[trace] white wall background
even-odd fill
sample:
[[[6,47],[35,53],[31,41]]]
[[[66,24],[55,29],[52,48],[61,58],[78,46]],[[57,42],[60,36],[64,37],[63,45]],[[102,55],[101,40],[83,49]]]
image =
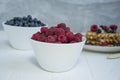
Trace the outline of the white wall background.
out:
[[[89,29],[89,26],[92,24],[101,24],[105,25],[116,24],[120,26],[120,0],[0,0],[0,23],[15,16],[25,16],[29,14],[30,14],[33,16],[38,18],[42,21],[46,23],[51,26],[61,22],[65,22],[68,26],[70,26],[73,31],[79,31],[83,32]],[[0,25],[0,29],[3,30],[3,28],[1,24]]]

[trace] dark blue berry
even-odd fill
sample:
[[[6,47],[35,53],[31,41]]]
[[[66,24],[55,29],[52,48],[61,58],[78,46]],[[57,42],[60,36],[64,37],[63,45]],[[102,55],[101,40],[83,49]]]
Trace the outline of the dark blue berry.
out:
[[[30,15],[27,16],[28,19],[32,19],[32,16]]]
[[[113,46],[119,46],[119,44],[117,43],[113,43]]]
[[[37,18],[34,18],[33,21],[36,22],[38,21]]]
[[[39,20],[36,22],[39,24],[43,23]]]
[[[45,24],[41,22],[41,21],[36,18],[33,19],[31,15],[26,16],[28,17],[23,16],[25,17],[15,17],[12,19],[5,22],[5,24],[10,25],[17,26],[30,27],[35,27],[44,26]]]
[[[103,29],[104,26],[102,25],[98,26]]]
[[[34,22],[32,20],[31,25],[31,27],[34,27]]]
[[[47,26],[43,23],[41,23],[41,26]]]
[[[113,30],[108,30],[107,33],[115,33],[117,31]]]
[[[11,25],[14,25],[14,20],[13,19],[9,21],[10,26]]]
[[[23,23],[21,22],[19,22],[19,26],[23,26]]]
[[[25,22],[24,27],[28,27],[28,24],[26,23]]]
[[[101,29],[98,29],[97,32],[98,34],[102,32]]]
[[[28,24],[28,27],[32,27],[30,22],[26,24]]]
[[[23,20],[27,20],[27,17],[24,16],[22,19]]]
[[[35,27],[39,27],[39,26],[35,21],[34,26]]]

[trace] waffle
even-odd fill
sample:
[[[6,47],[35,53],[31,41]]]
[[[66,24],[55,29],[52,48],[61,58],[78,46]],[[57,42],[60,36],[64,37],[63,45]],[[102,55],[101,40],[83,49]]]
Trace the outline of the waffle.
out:
[[[110,33],[106,33],[108,32],[103,31],[100,33],[89,31],[87,31],[86,33],[86,37],[87,41],[86,39],[86,44],[97,45],[102,45],[103,42],[104,44],[104,42],[108,44],[108,46],[114,46],[115,42],[117,45],[120,45],[120,32]]]

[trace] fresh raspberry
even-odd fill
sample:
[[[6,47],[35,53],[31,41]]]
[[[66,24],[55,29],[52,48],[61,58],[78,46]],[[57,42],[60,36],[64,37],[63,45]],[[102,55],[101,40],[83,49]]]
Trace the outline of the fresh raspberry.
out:
[[[118,26],[113,24],[113,25],[108,26],[110,27],[110,29],[115,30],[119,27]]]
[[[39,37],[39,41],[45,42],[46,38],[47,38],[44,33],[40,33]]]
[[[56,41],[54,37],[50,35],[49,35],[45,41],[51,43],[55,43]]]
[[[96,32],[98,30],[98,26],[96,25],[92,25],[91,27],[91,31],[94,32]]]
[[[65,33],[69,32],[70,30],[70,28],[68,27],[65,28]]]
[[[76,33],[74,36],[79,38],[82,39],[82,34],[80,33]]]
[[[57,31],[57,30],[56,26],[51,27],[50,29],[53,33],[53,35],[55,35]]]
[[[40,31],[41,32],[38,32],[32,35],[34,36],[30,37],[35,40],[43,42],[58,43],[62,44],[63,43],[70,43],[81,42],[82,40],[82,34],[78,33],[74,34],[75,33],[71,32],[69,27],[65,27],[67,26],[63,23],[58,24],[57,26],[53,26],[49,28],[45,27],[42,27]]]
[[[108,43],[107,42],[103,42],[102,41],[101,46],[108,46]]]
[[[65,35],[65,33],[64,29],[60,28],[58,28],[56,29],[56,33],[59,37],[59,35]]]
[[[105,26],[104,25],[102,29],[106,32],[110,31],[109,30],[109,27]]]
[[[81,42],[82,40],[82,34],[78,33],[77,32],[74,36],[74,40],[77,42]]]
[[[56,26],[59,28],[65,29],[66,28],[66,24],[64,23],[60,23]]]
[[[38,41],[39,39],[40,32],[36,32],[38,33],[33,34],[31,38],[31,39],[36,40]]]
[[[57,35],[53,35],[53,36],[55,39],[56,41],[58,36]]]
[[[58,37],[58,41],[63,42],[61,43],[66,43],[67,41],[67,37],[64,35],[59,35]]]
[[[77,42],[81,42],[82,40],[82,39],[78,37],[74,37],[74,39],[73,40]]]
[[[71,32],[67,32],[66,35],[67,39],[69,42],[73,40],[74,36],[75,35]]]
[[[55,35],[56,31],[56,29],[58,28],[53,27],[49,28],[46,32],[46,36],[53,35]]]
[[[49,29],[46,27],[41,27],[41,31],[40,29],[41,33],[47,33],[45,32]]]

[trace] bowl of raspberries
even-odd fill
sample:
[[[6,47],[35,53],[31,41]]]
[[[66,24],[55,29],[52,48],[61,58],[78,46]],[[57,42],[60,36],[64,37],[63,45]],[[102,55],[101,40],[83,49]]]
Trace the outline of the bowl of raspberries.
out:
[[[40,31],[39,31],[33,34],[31,38],[31,42],[33,49],[34,52],[38,61],[38,62],[40,65],[42,69],[52,72],[62,72],[67,71],[74,67],[78,60],[80,56],[80,54],[82,50],[86,40],[85,36],[84,38],[81,33],[73,33],[70,29],[70,27],[66,27],[68,26],[64,23],[60,23],[54,26],[48,27],[42,27],[41,26]]]
[[[23,50],[32,49],[31,45],[29,41],[30,38],[32,34],[36,32],[37,30],[38,32],[40,28],[44,26],[46,26],[46,24],[45,24],[36,18],[34,18],[30,15],[26,15],[28,16],[20,17],[14,17],[11,19],[7,20],[7,21],[2,23],[4,29],[8,36],[8,37],[10,44],[13,48]]]

